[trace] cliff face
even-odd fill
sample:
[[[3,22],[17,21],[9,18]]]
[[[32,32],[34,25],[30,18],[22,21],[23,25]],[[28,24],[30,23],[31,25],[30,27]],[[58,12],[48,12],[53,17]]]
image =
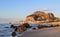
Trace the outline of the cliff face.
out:
[[[29,15],[26,17],[26,21],[46,21],[44,22],[49,21],[54,21],[56,18],[53,13],[46,13],[41,11],[37,11],[33,13],[34,14]]]

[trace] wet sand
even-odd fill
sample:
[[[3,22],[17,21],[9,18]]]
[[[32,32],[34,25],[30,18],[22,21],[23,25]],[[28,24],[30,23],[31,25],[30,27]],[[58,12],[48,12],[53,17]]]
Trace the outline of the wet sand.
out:
[[[45,28],[38,30],[33,30],[29,31],[22,33],[24,34],[19,37],[60,37],[60,27],[53,27],[51,28]]]

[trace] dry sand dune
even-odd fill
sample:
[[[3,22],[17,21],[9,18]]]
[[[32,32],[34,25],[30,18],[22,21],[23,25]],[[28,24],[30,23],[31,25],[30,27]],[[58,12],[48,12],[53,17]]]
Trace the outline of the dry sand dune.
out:
[[[21,36],[19,37],[60,37],[60,27],[53,27],[51,28],[46,28],[38,30],[35,31],[35,30],[28,31],[26,32]]]

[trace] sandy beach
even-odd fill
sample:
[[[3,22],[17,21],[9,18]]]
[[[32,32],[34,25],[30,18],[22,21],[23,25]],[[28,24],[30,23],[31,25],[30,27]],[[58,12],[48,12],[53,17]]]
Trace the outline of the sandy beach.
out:
[[[60,27],[53,27],[51,28],[45,28],[38,30],[34,30],[28,31],[22,34],[24,35],[20,36],[21,37],[60,37]]]

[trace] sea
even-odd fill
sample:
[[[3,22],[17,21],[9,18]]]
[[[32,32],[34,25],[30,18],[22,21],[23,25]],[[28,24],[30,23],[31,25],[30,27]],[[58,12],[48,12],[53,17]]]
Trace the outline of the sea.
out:
[[[11,24],[4,23],[0,23],[0,37],[12,37],[11,34],[14,30],[13,28],[10,28]],[[34,24],[30,26],[34,26],[33,27],[26,30],[27,31],[33,30],[31,29],[35,27],[37,30],[38,28],[36,27],[38,26]],[[13,24],[17,26],[21,24]],[[22,36],[22,35],[21,34],[21,36]]]

